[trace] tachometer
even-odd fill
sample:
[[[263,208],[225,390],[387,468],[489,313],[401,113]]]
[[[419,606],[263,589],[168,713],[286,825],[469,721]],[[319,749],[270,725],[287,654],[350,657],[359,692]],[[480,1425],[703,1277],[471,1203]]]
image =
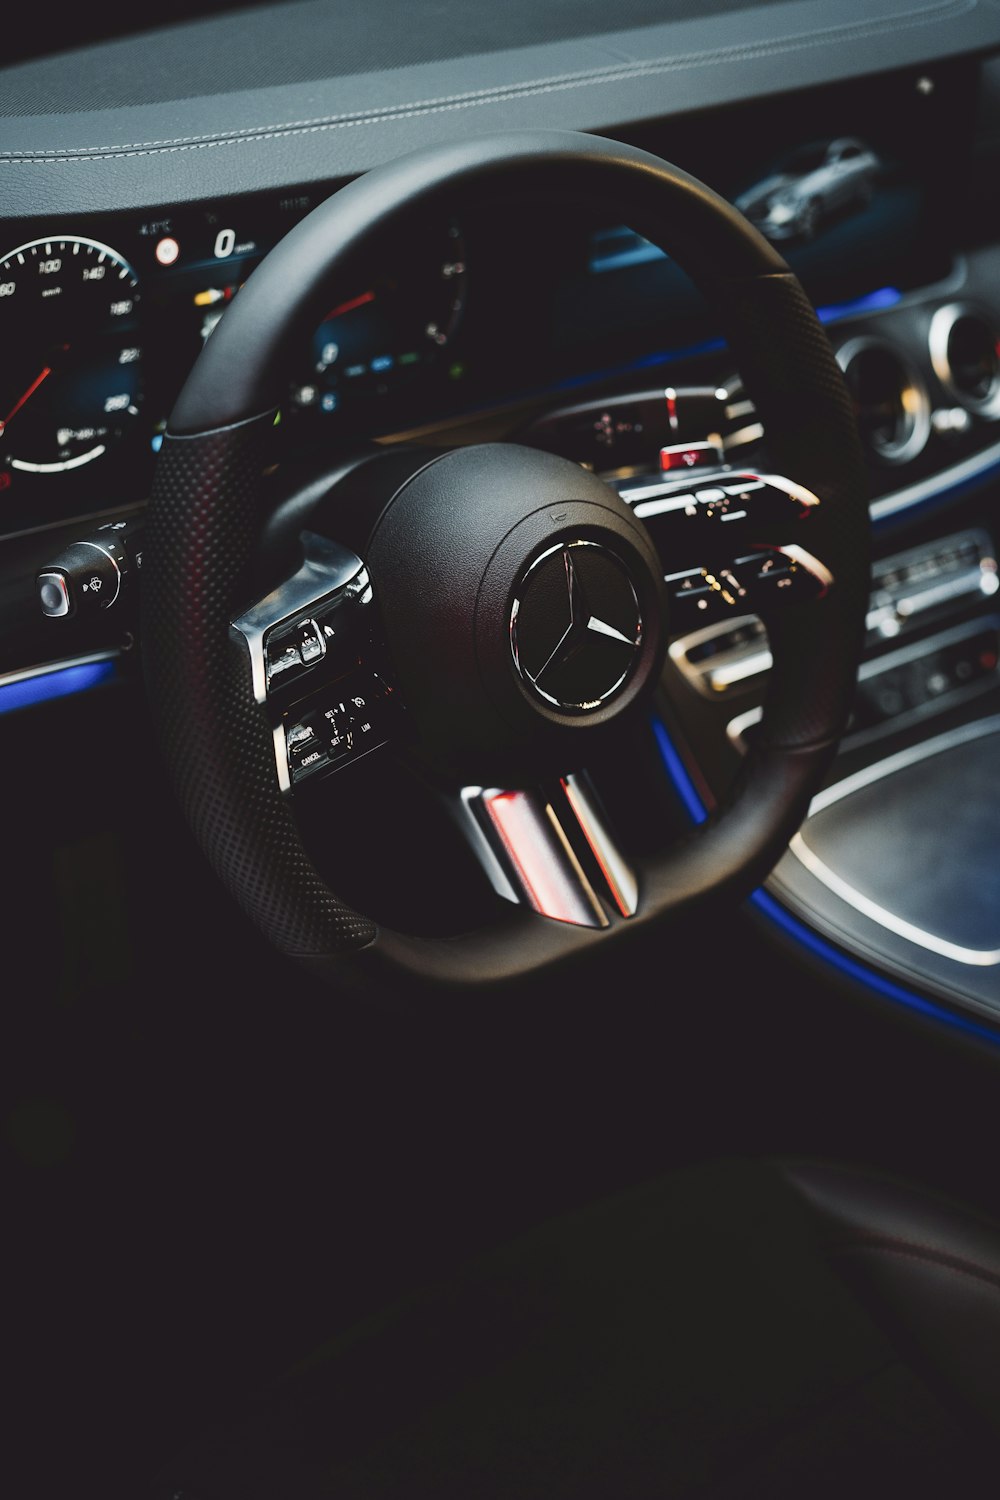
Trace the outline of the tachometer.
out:
[[[141,398],[141,347],[137,330],[138,279],[131,265],[113,248],[80,236],[48,237],[22,244],[0,260],[0,472],[55,476],[96,462],[120,442],[138,414]]]

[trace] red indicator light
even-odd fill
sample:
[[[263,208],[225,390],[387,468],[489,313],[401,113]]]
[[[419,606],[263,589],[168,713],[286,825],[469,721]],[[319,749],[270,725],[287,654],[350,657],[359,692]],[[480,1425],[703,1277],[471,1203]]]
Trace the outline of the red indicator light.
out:
[[[167,236],[159,240],[155,249],[155,256],[159,264],[166,266],[172,265],[178,259],[180,248],[178,241],[172,237]]]
[[[685,471],[698,468],[718,467],[720,462],[719,452],[713,444],[689,446],[665,447],[660,450],[660,468],[663,473]]]

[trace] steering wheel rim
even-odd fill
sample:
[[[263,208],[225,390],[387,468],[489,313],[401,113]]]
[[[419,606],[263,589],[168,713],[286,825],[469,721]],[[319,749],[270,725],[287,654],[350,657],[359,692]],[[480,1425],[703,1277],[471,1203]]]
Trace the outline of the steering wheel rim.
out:
[[[277,949],[343,985],[415,980],[462,987],[519,977],[609,942],[715,894],[747,891],[767,873],[802,820],[846,722],[867,607],[868,519],[863,460],[846,388],[829,344],[803,289],[778,253],[736,210],[695,179],[646,152],[587,135],[550,132],[478,138],[417,152],[359,178],[307,216],[260,264],[200,356],[171,414],[154,482],[144,563],[143,654],[153,717],[175,792],[206,854],[232,893]],[[657,243],[684,268],[719,311],[735,360],[765,424],[771,459],[821,502],[809,533],[837,584],[822,601],[790,613],[772,630],[773,665],[760,733],[726,806],[692,836],[641,867],[642,901],[633,919],[594,932],[509,908],[488,928],[443,941],[381,928],[340,901],[309,860],[275,776],[272,736],[250,693],[247,654],[230,630],[264,525],[261,479],[276,411],[297,351],[321,318],[334,285],[363,260],[370,247],[460,189],[544,196],[601,205]]]

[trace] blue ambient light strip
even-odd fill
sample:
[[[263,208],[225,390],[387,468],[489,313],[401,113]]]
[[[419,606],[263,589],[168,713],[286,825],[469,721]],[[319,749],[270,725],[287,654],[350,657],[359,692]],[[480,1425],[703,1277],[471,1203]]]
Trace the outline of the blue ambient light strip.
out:
[[[885,978],[832,945],[789,912],[763,888],[757,888],[748,899],[758,912],[796,942],[824,962],[881,997],[934,1021],[994,1046],[1000,1045],[1000,1033],[986,1024],[956,1013]],[[666,728],[659,719],[653,718],[652,725],[658,747],[672,785],[692,822],[703,823],[708,817],[707,809]]]
[[[884,310],[898,304],[902,299],[902,292],[894,287],[886,286],[851,300],[816,308],[817,315],[821,323],[826,324],[836,322],[846,318]]]
[[[564,378],[548,388],[552,391],[563,391],[614,378],[682,360],[723,351],[727,346],[722,338],[713,338],[692,345],[657,351],[613,367]],[[901,302],[903,294],[898,288],[886,286],[852,300],[817,308],[817,316],[824,325],[838,322],[843,319],[887,309]]]
[[[88,691],[113,679],[116,673],[115,660],[102,659],[35,673],[6,682],[0,682],[0,714]]]

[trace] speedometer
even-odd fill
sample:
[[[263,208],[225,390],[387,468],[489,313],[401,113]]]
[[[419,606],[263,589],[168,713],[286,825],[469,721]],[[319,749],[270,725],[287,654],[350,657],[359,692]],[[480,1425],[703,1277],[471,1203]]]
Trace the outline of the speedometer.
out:
[[[0,260],[0,474],[55,475],[96,463],[121,441],[138,414],[141,398],[141,348],[136,325],[137,277],[132,267],[114,248],[80,236],[47,237],[21,245]]]

